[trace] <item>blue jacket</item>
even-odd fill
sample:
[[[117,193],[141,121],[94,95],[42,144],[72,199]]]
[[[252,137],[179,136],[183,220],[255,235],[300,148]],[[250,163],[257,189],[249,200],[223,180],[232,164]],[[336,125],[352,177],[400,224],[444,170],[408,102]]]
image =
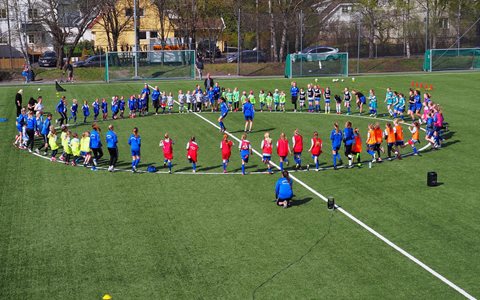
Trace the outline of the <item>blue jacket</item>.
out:
[[[113,131],[109,130],[106,135],[106,138],[107,148],[117,148],[117,142],[118,142],[116,133]]]
[[[41,131],[41,134],[46,136],[47,135],[49,134],[50,130],[50,128],[49,128],[51,124],[50,120],[48,118],[44,120]]]
[[[291,87],[290,94],[291,92],[291,96],[297,96],[299,91],[298,87],[294,86],[296,87]]]
[[[62,113],[65,111],[65,106],[63,101],[61,100],[60,100],[56,107],[57,112]]]
[[[333,129],[330,136],[330,140],[332,141],[332,148],[338,148],[341,146],[342,138],[342,132],[340,131],[337,133],[335,129]]]
[[[131,134],[130,139],[129,137],[128,143],[133,151],[139,151],[140,149],[141,144],[141,140],[140,136],[137,136],[137,137],[133,134]]]
[[[229,109],[226,103],[224,102],[223,101],[220,107],[221,111],[221,115],[224,115],[228,113]]]
[[[90,133],[90,148],[95,149],[97,148],[101,148],[102,145],[100,137],[99,132],[95,130],[92,130]]]
[[[33,117],[27,117],[26,122],[26,129],[30,129],[35,130],[37,129],[36,124],[36,118],[32,116]]]
[[[250,102],[246,102],[243,106],[243,112],[245,117],[254,117],[254,113],[253,106]]]
[[[152,101],[158,101],[160,96],[160,91],[159,91],[155,89],[154,89],[152,93]]]
[[[343,133],[343,140],[344,138],[345,145],[353,145],[355,141],[355,138],[354,133],[352,128],[344,128]]]
[[[292,180],[287,180],[286,178],[282,177],[277,180],[275,187],[275,195],[276,199],[284,200],[289,199],[291,199],[293,196],[292,184],[293,184]]]
[[[147,86],[147,88],[142,89],[141,94],[145,94],[144,93],[146,94],[146,98],[147,100],[150,94],[150,90]]]

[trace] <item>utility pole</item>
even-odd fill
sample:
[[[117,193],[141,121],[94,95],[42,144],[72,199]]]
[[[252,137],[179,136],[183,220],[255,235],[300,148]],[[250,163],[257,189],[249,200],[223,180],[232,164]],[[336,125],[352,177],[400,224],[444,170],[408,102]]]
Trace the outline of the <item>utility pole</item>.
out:
[[[138,79],[138,53],[139,49],[138,41],[137,14],[137,0],[134,0],[134,12],[133,10],[134,16],[134,37],[135,41],[134,45],[134,79]]]
[[[357,49],[357,74],[359,74],[359,70],[360,66],[359,67],[360,57],[360,50],[361,32],[361,22],[359,17],[358,22],[358,32]]]
[[[425,53],[428,49],[429,33],[429,1],[431,0],[427,0],[426,3],[426,14],[425,21],[426,19],[425,26]]]
[[[241,75],[240,74],[240,69],[241,51],[241,45],[240,47],[241,41],[240,25],[241,19],[241,10],[239,7],[238,11],[237,30],[237,76]]]
[[[10,63],[10,68],[13,69],[13,60],[11,35],[11,30],[10,17],[9,0],[6,0],[6,8],[7,20],[8,38],[9,49]]]

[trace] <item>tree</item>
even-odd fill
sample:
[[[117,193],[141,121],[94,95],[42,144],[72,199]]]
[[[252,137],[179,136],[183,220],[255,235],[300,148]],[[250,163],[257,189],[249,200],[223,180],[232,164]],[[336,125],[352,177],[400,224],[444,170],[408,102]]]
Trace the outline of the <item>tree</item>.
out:
[[[73,53],[74,49],[89,26],[99,14],[101,6],[100,1],[90,0],[44,0],[38,3],[39,10],[41,13],[40,18],[42,22],[47,28],[47,32],[51,34],[57,55],[57,67],[61,68],[63,64],[64,52],[64,48],[69,42],[69,46],[66,56],[68,63]]]
[[[132,25],[133,14],[125,14],[125,8],[131,8],[133,5],[131,0],[127,0],[125,6],[120,4],[120,2],[116,0],[103,0],[100,9],[101,22],[99,23],[105,30],[107,37],[108,47],[109,51],[118,51],[118,43],[121,33],[127,28],[131,27]]]

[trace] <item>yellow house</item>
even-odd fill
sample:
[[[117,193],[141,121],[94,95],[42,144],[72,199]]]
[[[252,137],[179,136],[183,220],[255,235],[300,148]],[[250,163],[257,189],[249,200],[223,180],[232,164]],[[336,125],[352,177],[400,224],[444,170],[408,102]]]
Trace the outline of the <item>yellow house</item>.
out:
[[[149,39],[160,37],[161,31],[161,24],[157,8],[151,4],[151,0],[138,0],[138,5],[139,9],[137,10],[139,33],[139,50],[149,50]],[[117,12],[119,24],[126,24],[124,28],[121,32],[118,41],[118,51],[131,51],[135,43],[135,37],[133,17],[133,0],[121,0],[117,2]],[[102,16],[100,15],[91,26],[92,37],[95,46],[107,50],[109,45],[106,30]],[[164,26],[164,32],[165,38],[174,38],[174,29],[167,17],[165,17]]]

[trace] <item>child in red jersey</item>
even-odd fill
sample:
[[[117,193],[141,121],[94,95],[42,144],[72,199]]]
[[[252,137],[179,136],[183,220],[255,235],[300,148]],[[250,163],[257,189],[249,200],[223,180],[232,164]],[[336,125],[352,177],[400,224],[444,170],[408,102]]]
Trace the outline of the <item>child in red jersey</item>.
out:
[[[226,170],[231,154],[231,149],[233,145],[233,143],[232,141],[228,139],[228,135],[226,134],[224,134],[221,142],[220,145],[222,156],[223,173],[227,173],[227,170]]]
[[[164,166],[165,168],[168,164],[169,174],[173,173],[172,172],[173,148],[174,142],[171,138],[170,140],[168,133],[165,133],[164,137],[165,138],[160,141],[159,146],[163,149],[164,157]]]
[[[187,152],[187,158],[192,165],[192,172],[195,173],[196,171],[196,166],[198,154],[198,144],[196,143],[195,136],[192,136],[190,140],[187,144],[186,146]]]
[[[291,151],[289,147],[288,139],[286,137],[285,133],[281,132],[280,138],[277,142],[276,147],[277,145],[277,154],[279,155],[280,159],[280,167],[281,171],[283,171],[283,167],[284,161],[288,167],[288,154],[292,152]]]

